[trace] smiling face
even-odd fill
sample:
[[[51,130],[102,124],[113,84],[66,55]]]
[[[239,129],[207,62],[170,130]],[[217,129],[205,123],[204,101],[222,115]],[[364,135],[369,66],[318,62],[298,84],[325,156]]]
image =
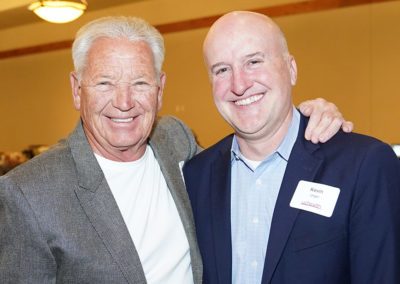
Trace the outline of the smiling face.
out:
[[[75,73],[71,73],[70,79],[73,93],[74,106],[80,113],[84,129],[90,145],[94,152],[108,159],[119,161],[131,161],[139,159],[144,153],[146,146],[157,112],[161,107],[161,100],[165,79],[164,73],[158,76],[154,66],[154,58],[151,50],[146,42],[130,42],[125,39],[98,38],[93,43],[87,54],[86,65],[82,73],[81,83]]]
[[[268,18],[258,14],[247,12],[234,12],[224,16],[213,25],[204,43],[204,55],[213,90],[213,95],[216,106],[222,116],[234,129],[239,139],[252,140],[263,139],[271,137],[289,125],[292,113],[291,87],[295,84],[297,75],[296,65],[293,57],[288,55],[282,43],[282,38],[279,28]]]

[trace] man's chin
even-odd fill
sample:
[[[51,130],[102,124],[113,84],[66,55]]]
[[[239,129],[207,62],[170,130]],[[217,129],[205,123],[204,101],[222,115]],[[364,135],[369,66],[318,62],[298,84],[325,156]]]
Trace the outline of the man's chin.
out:
[[[114,148],[121,151],[126,151],[130,150],[139,149],[146,146],[146,140],[125,140],[121,141],[115,141],[110,145]]]

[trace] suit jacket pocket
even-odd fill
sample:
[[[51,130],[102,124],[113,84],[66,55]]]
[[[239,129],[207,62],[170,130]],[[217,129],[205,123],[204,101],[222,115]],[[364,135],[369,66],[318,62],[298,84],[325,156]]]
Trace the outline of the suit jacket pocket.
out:
[[[338,230],[334,230],[326,231],[328,230],[317,231],[293,239],[293,247],[294,251],[298,251],[311,248],[322,245],[332,242],[338,241],[346,238],[347,235],[344,229]]]

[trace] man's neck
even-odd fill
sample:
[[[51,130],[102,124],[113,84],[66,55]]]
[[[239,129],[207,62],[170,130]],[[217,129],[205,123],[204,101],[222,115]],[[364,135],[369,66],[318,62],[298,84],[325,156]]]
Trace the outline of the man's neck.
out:
[[[89,131],[85,130],[84,126],[85,133],[89,144],[93,152],[109,160],[120,162],[130,162],[135,161],[141,158],[144,154],[146,150],[147,140],[140,141],[134,145],[127,147],[114,147],[110,146],[106,148],[101,145]]]
[[[245,137],[237,133],[236,132],[236,137],[239,147],[240,151],[245,158],[256,161],[261,161],[263,160],[274,152],[275,152],[285,137],[289,128],[293,115],[293,110],[291,106],[290,110],[280,124],[275,127],[270,133],[267,133],[261,137],[258,137],[254,139],[250,137]]]

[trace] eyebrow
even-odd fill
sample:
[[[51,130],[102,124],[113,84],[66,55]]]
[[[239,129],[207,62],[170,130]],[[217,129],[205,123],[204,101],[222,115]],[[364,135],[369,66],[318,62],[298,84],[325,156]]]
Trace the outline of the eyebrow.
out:
[[[218,63],[217,63],[211,66],[211,71],[214,71],[215,68],[225,65],[228,65],[226,63],[220,62]]]
[[[264,53],[262,52],[255,52],[247,55],[245,55],[244,59],[246,60],[253,57],[258,56],[260,56],[264,58]],[[211,69],[213,72],[215,68],[225,65],[230,65],[223,62],[219,62],[215,64],[214,63],[211,67]]]

